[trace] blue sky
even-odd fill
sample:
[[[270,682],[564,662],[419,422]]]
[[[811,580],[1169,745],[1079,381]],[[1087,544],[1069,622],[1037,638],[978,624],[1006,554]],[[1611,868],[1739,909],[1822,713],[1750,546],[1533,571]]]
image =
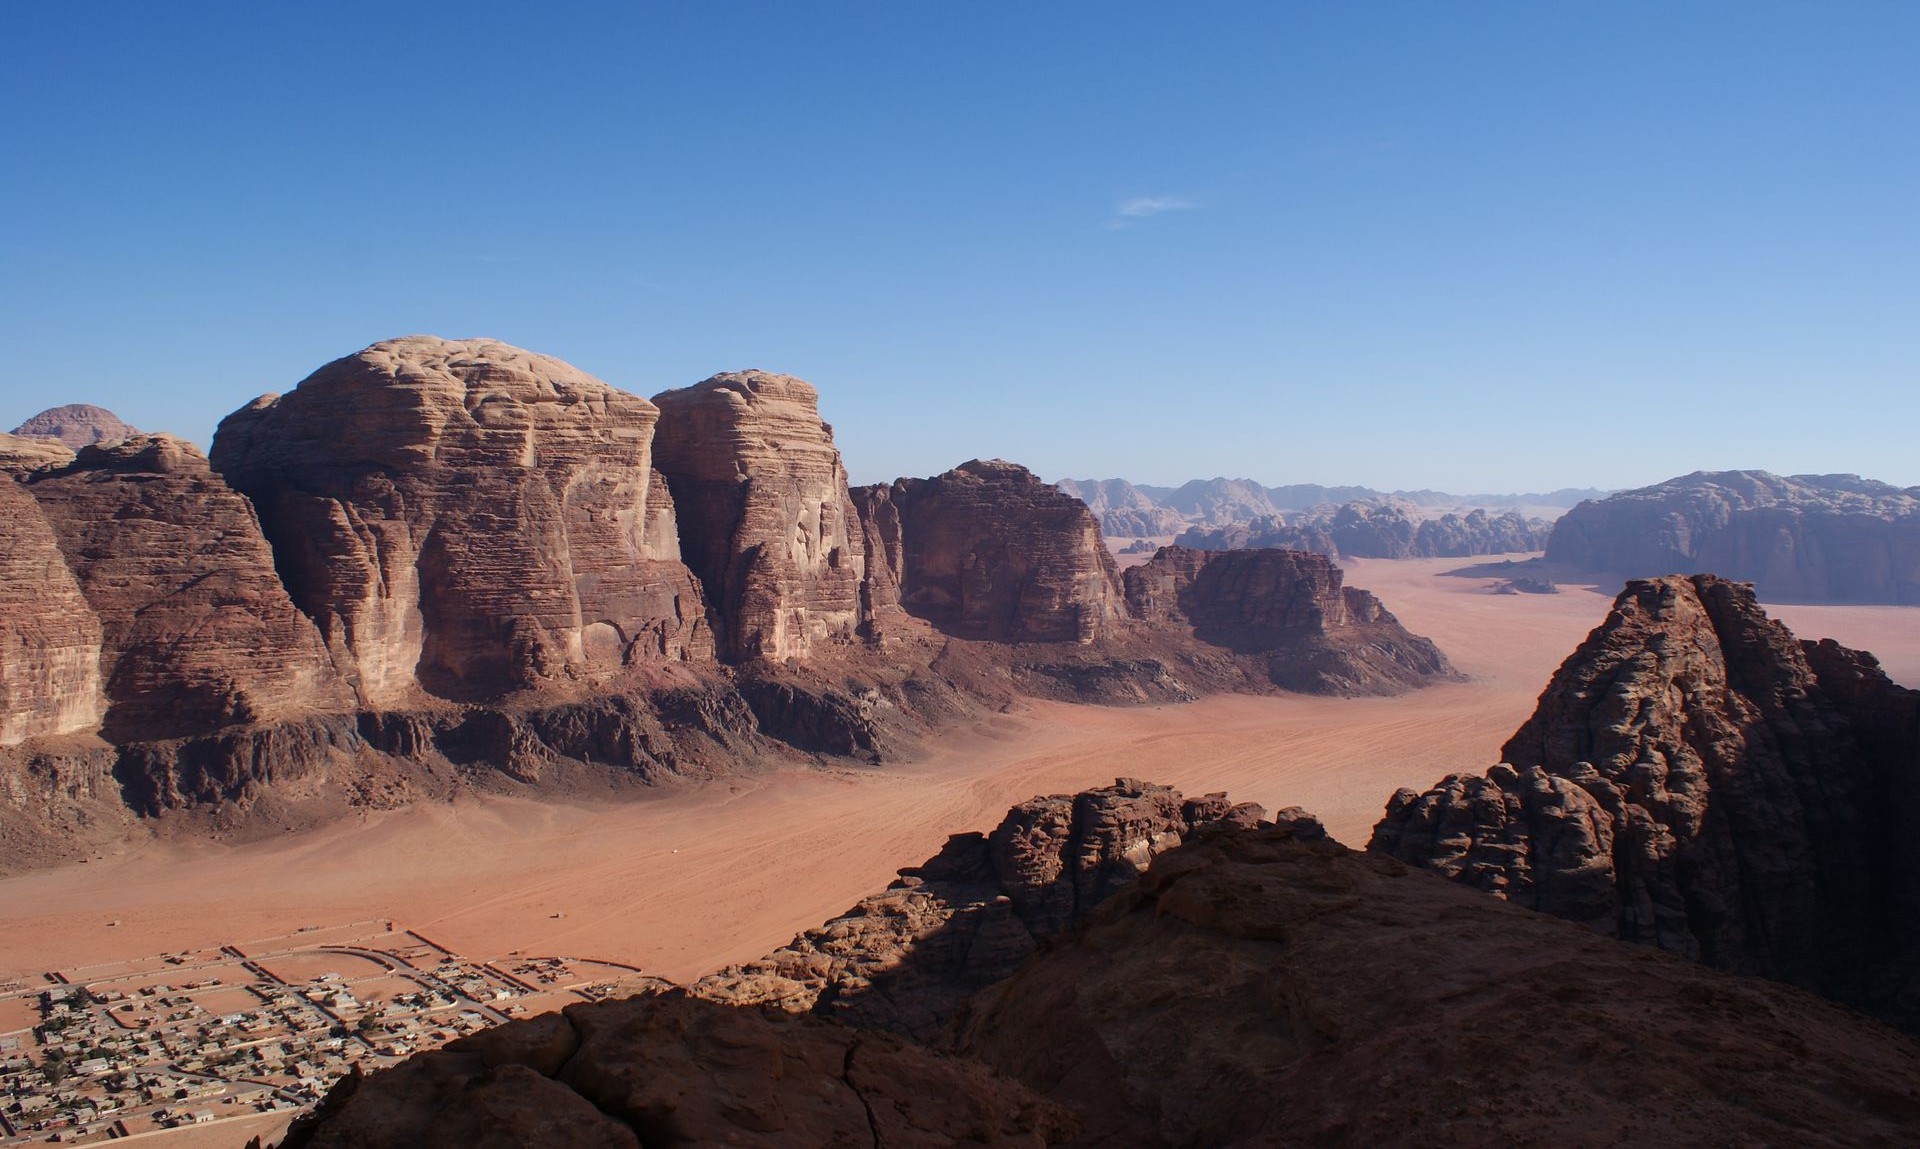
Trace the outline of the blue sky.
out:
[[[1703,467],[1853,472],[1920,485],[1920,4],[1481,2],[1189,4],[208,4],[0,4],[0,348],[0,427],[57,402],[100,402],[138,424],[207,441],[220,416],[376,339],[413,332],[495,337],[548,353],[642,395],[751,365],[814,381],[856,482],[935,472],[977,454],[1017,459],[1045,475],[1174,482],[1195,476],[1473,490],[1635,485]]]

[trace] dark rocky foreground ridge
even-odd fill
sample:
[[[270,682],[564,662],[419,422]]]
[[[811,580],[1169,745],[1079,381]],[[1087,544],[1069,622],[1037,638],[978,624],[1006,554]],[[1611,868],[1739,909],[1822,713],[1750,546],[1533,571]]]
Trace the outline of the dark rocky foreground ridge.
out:
[[[1754,584],[1762,596],[1778,601],[1920,604],[1920,488],[1900,488],[1850,475],[1779,476],[1760,471],[1699,472],[1576,506],[1556,523],[1547,545],[1547,561],[1636,578],[1703,569]]]
[[[1373,834],[1370,849],[1615,937],[1686,955],[1719,968],[1788,980],[1920,1032],[1920,693],[1889,682],[1872,656],[1827,642],[1802,642],[1761,610],[1750,587],[1705,574],[1632,582],[1610,613],[1553,676],[1533,716],[1501,749],[1503,764],[1483,774],[1453,774],[1428,792],[1399,791]]]
[[[289,1149],[443,1145],[1020,1147],[1749,1145],[1902,1146],[1920,1136],[1920,1044],[1794,987],[1718,972],[1676,955],[1623,944],[1377,855],[1347,851],[1296,810],[1263,822],[1258,810],[1124,780],[1105,790],[1022,803],[989,835],[962,835],[893,886],[760,962],[656,995],[578,1006],[469,1037],[366,1078],[349,1078],[282,1142]]]
[[[869,761],[906,753],[941,723],[1026,695],[1114,702],[1180,700],[1223,688],[1392,693],[1451,675],[1442,656],[1325,567],[1276,566],[1254,593],[1288,605],[1289,626],[1237,630],[1219,621],[1261,604],[1204,602],[1211,580],[1182,592],[1179,609],[1137,614],[1087,507],[1009,462],[975,460],[938,477],[852,490],[810,385],[757,370],[719,376],[648,400],[621,392],[557,360],[494,342],[413,337],[385,342],[324,366],[285,395],[265,395],[222,421],[209,456],[170,435],[141,435],[71,451],[50,441],[0,437],[0,534],[0,870],[27,865],[157,825],[276,828],[473,787],[512,792],[610,794],[827,754]]]

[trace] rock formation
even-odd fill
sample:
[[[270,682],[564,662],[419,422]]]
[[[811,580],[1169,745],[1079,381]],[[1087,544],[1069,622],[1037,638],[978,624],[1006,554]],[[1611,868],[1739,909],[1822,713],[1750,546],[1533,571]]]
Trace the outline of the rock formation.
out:
[[[1269,681],[1284,688],[1315,693],[1372,694],[1394,693],[1453,676],[1450,665],[1432,641],[1409,634],[1369,591],[1342,586],[1344,574],[1323,555],[1283,550],[1204,551],[1165,546],[1148,562],[1124,571],[1127,606],[1132,617],[1157,626],[1186,628],[1201,641],[1265,660]]]
[[[956,636],[1008,642],[1093,642],[1125,615],[1115,564],[1086,505],[1015,464],[997,460],[972,460],[936,478],[896,480],[886,500],[899,522],[900,600],[907,611]]]
[[[54,534],[26,487],[0,474],[0,746],[16,745],[28,738],[96,729],[105,708],[100,669],[102,636],[100,620],[88,604],[67,565]]]
[[[1685,954],[1719,967],[1794,981],[1916,1028],[1920,1012],[1920,694],[1889,683],[1871,658],[1829,643],[1803,644],[1761,611],[1750,588],[1709,575],[1630,582],[1608,617],[1558,670],[1531,717],[1502,749],[1503,764],[1482,775],[1455,774],[1424,794],[1396,793],[1369,848],[1605,933]]]
[[[1098,908],[1077,931],[974,1000],[959,1050],[1075,1111],[1084,1127],[1074,1146],[1151,1149],[1258,1146],[1747,1145],[1895,1146],[1920,1136],[1920,1046],[1880,1025],[1787,986],[1717,974],[1676,957],[1636,950],[1397,866],[1283,829],[1218,827],[1157,858],[1139,883]]]
[[[1904,1145],[1920,1134],[1920,1046],[1884,1026],[1785,985],[1715,973],[1674,955],[1634,949],[1377,856],[1344,850],[1304,816],[1256,826],[1240,816],[1202,820],[1166,849],[1154,848],[1177,825],[1159,788],[1133,783],[1100,832],[1081,839],[1117,863],[1098,905],[1075,902],[1077,924],[1024,956],[1008,977],[968,998],[928,1049],[882,1031],[917,1013],[918,993],[947,1012],[952,983],[896,981],[890,1011],[834,1010],[836,1022],[668,993],[587,1005],[503,1026],[342,1086],[284,1142],[289,1149],[497,1143],[599,1146],[1073,1146],[1081,1149],[1397,1145]],[[916,939],[888,976],[941,947],[953,925],[987,913],[1006,921],[1024,904],[1039,916],[1100,865],[1077,865],[1070,822],[1086,796],[1023,804],[989,837],[965,836],[891,890],[1003,886],[1005,902],[968,903],[927,936],[873,922],[886,903],[808,934],[822,965],[854,966],[906,935]],[[970,949],[997,953],[993,934],[970,927]],[[971,876],[932,872],[945,859]]]
[[[151,435],[81,449],[70,468],[38,474],[25,488],[43,515],[99,627],[98,665],[107,705],[103,731],[113,741],[169,739],[198,735],[227,726],[275,723],[314,713],[350,714],[353,701],[311,623],[294,608],[275,573],[272,557],[248,503],[226,486],[192,445],[169,436]]]
[[[1759,471],[1695,473],[1576,506],[1557,522],[1547,545],[1548,561],[1637,578],[1700,569],[1754,583],[1761,595],[1777,600],[1920,604],[1920,488],[1903,489],[1849,475],[1806,475],[1782,477]]]
[[[1449,512],[1433,518],[1422,518],[1412,504],[1385,498],[1256,518],[1244,524],[1187,530],[1175,541],[1179,545],[1211,550],[1270,548],[1313,551],[1337,560],[1342,557],[1401,559],[1443,557],[1462,557],[1541,550],[1552,528],[1543,520],[1525,518],[1513,511],[1492,516],[1479,507],[1462,514]]]
[[[865,572],[865,540],[849,499],[846,476],[829,426],[820,419],[816,391],[800,379],[758,371],[717,375],[697,385],[654,396],[661,414],[655,453],[681,517],[687,557],[721,622],[723,651],[732,660],[801,658],[853,640],[861,625],[861,582]]]
[[[74,450],[94,444],[115,442],[139,435],[139,430],[126,423],[111,412],[100,407],[83,404],[71,404],[50,409],[33,416],[14,429],[13,435],[27,438],[56,441]]]
[[[0,475],[23,480],[35,472],[65,466],[74,460],[73,450],[55,441],[0,434]]]
[[[713,643],[699,589],[681,562],[672,502],[661,493],[651,457],[656,408],[551,358],[492,342],[411,337],[384,342],[322,367],[285,396],[266,396],[222,422],[211,452],[215,467],[254,502],[294,601],[316,622],[331,652],[368,707],[399,707],[429,696],[466,700],[604,678],[631,666],[710,659]]]
[[[793,1149],[805,1146],[886,1149],[1036,1149],[1066,1143],[1076,1127],[1067,1112],[978,1067],[888,1036],[774,1012],[734,1008],[679,996],[656,996],[576,1006],[467,1037],[366,1079],[346,1078],[313,1117],[298,1123],[281,1143],[282,1149],[444,1149],[472,1146],[595,1147],[599,1149]]]
[[[1064,492],[1082,500],[1099,521],[1103,534],[1113,537],[1175,535],[1186,529],[1188,522],[1184,515],[1170,507],[1161,506],[1125,480],[1069,480],[1055,484]]]
[[[1056,936],[1134,878],[1155,855],[1180,843],[1196,827],[1224,819],[1252,823],[1264,816],[1257,805],[1232,805],[1220,794],[1187,800],[1170,788],[1120,778],[1111,788],[1036,798],[1013,808],[993,832],[954,835],[941,852],[920,866],[902,870],[894,885],[764,958],[707,976],[692,989],[697,995],[735,1004],[770,1004],[927,1040],[935,1037],[968,996],[1010,974],[1043,940]]]

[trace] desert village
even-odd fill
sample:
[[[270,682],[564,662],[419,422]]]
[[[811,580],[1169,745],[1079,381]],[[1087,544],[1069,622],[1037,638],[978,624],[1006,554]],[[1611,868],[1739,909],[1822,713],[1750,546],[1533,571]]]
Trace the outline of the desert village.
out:
[[[204,1125],[279,1110],[296,1111],[315,1105],[334,1081],[357,1067],[370,1070],[513,1018],[632,992],[651,979],[615,962],[511,954],[495,961],[473,961],[391,921],[362,921],[339,926],[303,928],[292,935],[0,981],[0,1145],[101,1142],[190,1125]]]

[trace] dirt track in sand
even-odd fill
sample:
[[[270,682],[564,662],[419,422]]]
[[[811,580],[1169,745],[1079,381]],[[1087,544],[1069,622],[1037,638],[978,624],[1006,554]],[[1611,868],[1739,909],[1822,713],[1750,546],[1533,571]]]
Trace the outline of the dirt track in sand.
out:
[[[1218,697],[1183,706],[1118,710],[1047,703],[946,738],[936,756],[903,768],[794,773],[601,809],[488,798],[386,813],[286,839],[244,846],[148,844],[114,857],[0,881],[0,976],[284,934],[296,928],[387,916],[475,958],[524,953],[617,958],[677,980],[762,953],[886,883],[896,868],[929,856],[949,832],[990,827],[1008,805],[1037,793],[1075,790],[1126,775],[1319,813],[1337,837],[1358,845],[1394,788],[1426,785],[1448,771],[1484,768],[1527,713],[1553,668],[1604,615],[1615,587],[1566,586],[1555,596],[1487,594],[1491,580],[1448,577],[1458,560],[1347,562],[1350,583],[1374,589],[1411,629],[1435,638],[1471,680],[1392,699]],[[1920,609],[1874,607],[1789,607],[1776,610],[1805,637],[1831,636],[1878,652],[1895,678],[1920,683]]]

